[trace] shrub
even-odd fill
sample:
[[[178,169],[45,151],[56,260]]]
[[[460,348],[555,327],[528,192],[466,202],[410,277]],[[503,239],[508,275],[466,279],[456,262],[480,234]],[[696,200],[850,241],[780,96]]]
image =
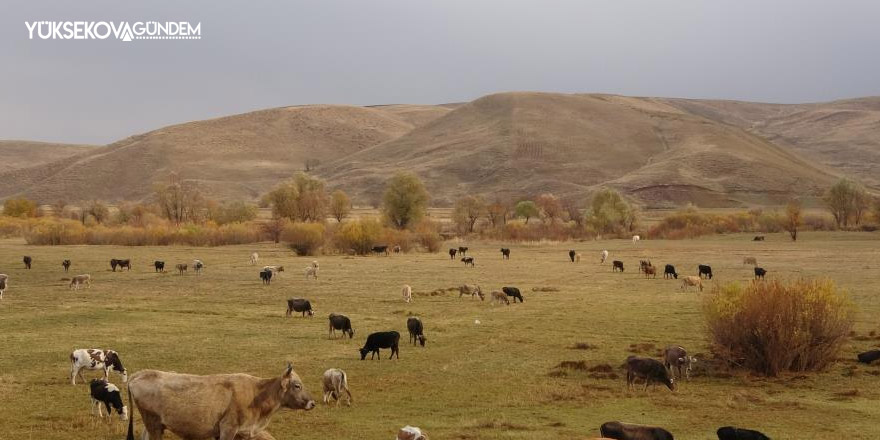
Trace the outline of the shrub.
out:
[[[424,251],[435,253],[440,251],[443,241],[439,231],[439,226],[434,222],[428,219],[424,219],[414,226],[414,232],[416,240]]]
[[[170,245],[215,246],[252,243],[261,241],[262,236],[259,227],[253,223],[235,223],[221,226],[211,223],[203,225],[186,224],[174,227],[170,222],[144,227],[123,226],[115,227],[96,225],[89,227],[78,221],[66,219],[50,219],[46,218],[35,222],[28,226],[23,233],[26,243],[34,245],[119,245],[123,246]]]
[[[404,229],[411,225],[416,223],[425,216],[429,195],[422,182],[414,173],[398,172],[387,183],[383,197],[382,210],[386,220],[393,226],[399,229]]]
[[[745,286],[734,283],[716,287],[704,306],[709,338],[715,352],[733,364],[740,365],[760,374],[773,376],[785,371],[800,372],[821,370],[834,361],[854,322],[854,309],[844,293],[838,291],[830,279],[812,280],[752,282]]]
[[[37,204],[33,201],[23,198],[6,199],[3,206],[3,215],[13,217],[25,218],[30,217],[35,217],[37,214]]]
[[[28,220],[11,217],[0,216],[0,238],[21,237],[28,225]]]
[[[339,251],[345,253],[351,252],[362,255],[370,253],[372,248],[383,236],[383,228],[380,222],[374,219],[365,218],[346,222],[340,225],[335,229],[333,237],[333,245]]]
[[[281,235],[281,240],[287,243],[298,255],[303,256],[313,255],[323,246],[325,229],[324,225],[319,223],[294,223],[286,226]]]

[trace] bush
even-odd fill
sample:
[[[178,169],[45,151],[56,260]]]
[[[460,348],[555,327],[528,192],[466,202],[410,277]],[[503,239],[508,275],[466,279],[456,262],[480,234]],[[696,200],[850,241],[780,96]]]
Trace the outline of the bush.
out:
[[[813,280],[752,282],[745,287],[735,283],[716,287],[704,306],[709,339],[715,353],[733,364],[740,365],[760,374],[773,376],[785,371],[800,372],[821,370],[834,361],[854,323],[854,309],[844,293],[837,290],[831,280]]]
[[[439,231],[439,226],[431,220],[425,219],[415,225],[413,233],[414,232],[416,240],[424,251],[434,253],[439,252],[443,243],[443,239]]]
[[[333,246],[339,251],[343,253],[353,253],[363,255],[371,253],[371,248],[383,238],[383,228],[380,222],[374,219],[365,218],[346,222],[340,225],[335,229],[333,237]]]
[[[319,223],[294,223],[286,226],[281,235],[281,240],[285,242],[300,256],[308,256],[313,255],[323,246],[325,229],[324,225]]]
[[[37,204],[33,201],[22,198],[6,199],[3,206],[3,215],[11,217],[17,217],[22,218],[35,217],[37,214]]]
[[[173,227],[169,222],[145,227],[122,226],[112,227],[101,225],[87,226],[78,221],[65,219],[41,219],[30,224],[22,234],[29,245],[111,245],[134,246],[179,245],[202,246],[216,246],[253,243],[261,241],[262,235],[258,225],[254,223],[235,223],[221,226],[211,223],[203,225],[187,224]]]

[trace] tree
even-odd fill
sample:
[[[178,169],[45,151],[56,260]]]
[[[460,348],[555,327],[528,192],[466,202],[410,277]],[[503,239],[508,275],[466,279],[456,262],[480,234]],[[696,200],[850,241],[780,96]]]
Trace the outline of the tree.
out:
[[[7,199],[4,203],[3,214],[6,216],[24,218],[31,217],[35,217],[37,213],[37,206],[36,202],[23,198],[18,198],[14,199]]]
[[[87,209],[87,214],[93,216],[96,222],[100,224],[105,222],[109,217],[110,212],[108,207],[100,201],[95,200],[90,203]]]
[[[53,212],[54,216],[59,217],[63,216],[64,209],[67,205],[67,202],[59,198],[56,202],[51,205],[52,207]]]
[[[853,202],[854,184],[850,181],[846,179],[841,179],[830,188],[826,193],[824,199],[825,203],[832,215],[838,228],[844,227],[848,226],[849,219],[852,213]]]
[[[306,222],[315,222],[324,220],[326,210],[328,205],[324,182],[320,179],[310,176],[304,173],[297,173],[294,177],[276,186],[266,197],[272,207],[273,216],[277,218],[284,218]]]
[[[562,208],[564,213],[568,218],[569,220],[574,222],[578,228],[582,228],[585,225],[586,217],[584,210],[581,206],[576,200],[572,199],[566,199],[562,201]]]
[[[425,216],[429,196],[422,182],[415,174],[407,172],[398,172],[387,183],[383,198],[382,210],[387,221],[396,228],[403,229],[410,225],[415,223]]]
[[[553,224],[557,218],[561,217],[563,212],[561,203],[557,197],[550,193],[546,193],[540,195],[537,199],[536,203],[540,210],[541,216],[546,223]]]
[[[516,216],[521,218],[525,218],[525,223],[528,224],[529,219],[533,217],[537,217],[540,213],[538,206],[533,201],[525,200],[517,203],[515,207],[515,212]]]
[[[499,199],[497,199],[486,207],[486,215],[493,228],[496,227],[505,225],[509,215],[510,215],[510,204]]]
[[[800,200],[794,199],[789,201],[786,206],[785,215],[783,221],[783,228],[790,234],[792,241],[797,241],[798,230],[802,223],[802,204]]]
[[[856,226],[860,225],[865,213],[867,213],[870,209],[872,200],[866,189],[860,185],[856,185],[854,189],[853,198],[853,211],[854,221]]]
[[[272,191],[267,194],[267,199],[272,208],[273,218],[279,219],[283,218],[288,219],[296,219],[297,211],[296,205],[299,192],[294,182],[290,181],[285,181],[276,186]]]
[[[454,207],[452,217],[456,224],[462,229],[469,233],[473,233],[475,224],[482,215],[486,209],[486,205],[483,199],[478,196],[469,195],[457,200]]]
[[[596,193],[591,200],[590,209],[590,213],[588,220],[598,232],[613,232],[622,229],[628,229],[634,226],[638,218],[638,214],[634,210],[624,199],[620,193],[615,190],[609,188],[605,188]]]
[[[344,191],[340,190],[336,190],[331,194],[330,209],[331,215],[340,223],[348,216],[352,208],[350,199]]]
[[[208,209],[208,218],[220,225],[234,223],[242,223],[250,221],[257,217],[257,207],[239,200],[219,204],[215,203],[211,204]]]
[[[263,231],[274,243],[278,244],[280,240],[282,234],[289,222],[286,218],[282,217],[275,217],[275,218],[266,223],[265,222],[262,226]]]
[[[197,220],[205,201],[201,194],[196,188],[191,185],[186,185],[179,181],[176,175],[172,175],[167,184],[157,184],[155,187],[155,195],[158,205],[163,216],[178,225],[185,222]]]

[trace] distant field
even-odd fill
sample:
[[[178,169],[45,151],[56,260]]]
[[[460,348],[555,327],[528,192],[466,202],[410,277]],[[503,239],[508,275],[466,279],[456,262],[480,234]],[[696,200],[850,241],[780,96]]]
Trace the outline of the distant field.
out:
[[[68,355],[73,348],[99,347],[117,349],[130,372],[150,368],[200,374],[244,372],[264,377],[280,374],[289,359],[316,399],[320,400],[320,377],[325,368],[338,367],[347,371],[355,400],[352,408],[319,406],[311,412],[280,411],[268,428],[279,439],[345,439],[388,440],[404,424],[420,426],[434,439],[581,439],[597,436],[600,423],[613,420],[662,425],[681,439],[710,439],[718,427],[730,424],[759,429],[776,439],[878,438],[880,365],[866,366],[853,362],[854,354],[880,345],[868,332],[879,331],[880,233],[806,233],[794,244],[780,234],[768,234],[766,243],[752,243],[750,235],[728,235],[688,241],[645,240],[636,246],[624,240],[512,247],[512,260],[502,262],[497,243],[468,243],[477,265],[472,270],[442,254],[411,254],[386,257],[320,256],[320,280],[304,281],[301,270],[312,258],[295,257],[288,249],[269,244],[212,248],[160,247],[32,247],[19,240],[0,241],[0,273],[10,274],[10,286],[0,304],[0,417],[0,440],[122,439],[122,423],[106,425],[90,415],[87,385],[70,386]],[[694,273],[699,262],[712,264],[717,281],[750,281],[752,267],[741,265],[743,256],[755,256],[771,277],[829,276],[849,292],[859,311],[856,332],[836,365],[822,374],[767,379],[725,370],[707,359],[700,307],[702,293],[680,293],[678,282],[643,278],[636,270],[639,258],[650,258],[656,264],[672,263],[683,273]],[[651,357],[666,344],[682,344],[702,359],[692,379],[673,393],[657,387],[649,391],[627,392],[620,367],[633,344],[647,344],[633,349]],[[425,349],[402,344],[399,360],[360,361],[357,351],[369,332],[395,329],[406,339],[405,321],[408,315],[422,316],[428,340]],[[479,283],[487,293],[504,285],[517,286],[524,292],[524,304],[494,306],[453,293],[429,294],[464,283]],[[204,275],[154,274],[151,261],[162,258],[170,266],[200,258],[207,264]],[[327,340],[327,315],[331,312],[348,314],[356,331],[354,339]],[[247,256],[255,249],[261,254],[261,264],[281,264],[289,269],[269,287],[263,286]],[[314,318],[284,318],[285,299],[296,296],[310,299],[318,311]],[[88,272],[95,278],[91,290],[68,291],[63,277]],[[597,262],[603,247],[627,265],[622,275]],[[556,368],[564,361],[584,361],[587,368],[610,365],[611,373]],[[132,272],[110,273],[109,258],[132,258]],[[415,302],[405,305],[399,292],[404,282],[413,286]],[[567,249],[576,248],[585,258],[578,265],[567,262]],[[70,275],[64,275],[60,263],[65,257],[74,260]],[[34,270],[23,270],[22,254],[34,257]],[[575,343],[592,343],[594,350],[571,349]]]

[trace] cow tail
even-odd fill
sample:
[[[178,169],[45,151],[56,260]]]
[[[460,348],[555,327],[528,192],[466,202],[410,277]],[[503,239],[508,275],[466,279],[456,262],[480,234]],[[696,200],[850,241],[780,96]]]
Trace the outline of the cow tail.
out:
[[[134,417],[134,409],[132,401],[132,395],[130,389],[130,385],[126,387],[128,391],[129,407],[129,423],[127,435],[126,440],[135,440],[134,435],[134,429],[133,425]]]

